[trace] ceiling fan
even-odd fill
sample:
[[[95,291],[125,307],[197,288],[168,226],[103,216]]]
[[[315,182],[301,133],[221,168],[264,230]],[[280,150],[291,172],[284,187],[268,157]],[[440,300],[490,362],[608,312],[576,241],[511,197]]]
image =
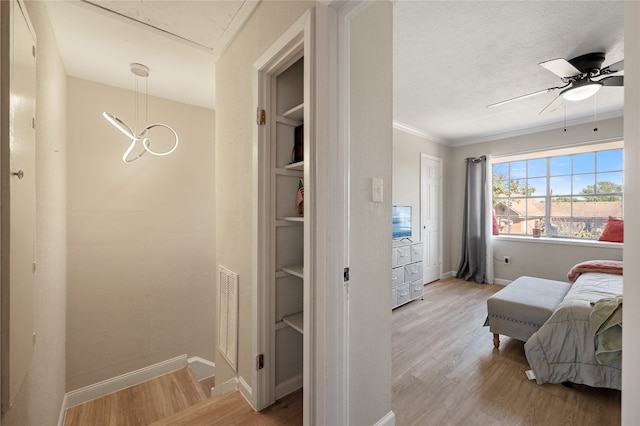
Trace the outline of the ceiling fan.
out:
[[[560,77],[565,85],[545,89],[492,104],[486,108],[493,108],[504,104],[557,90],[561,90],[557,97],[542,110],[540,114],[553,111],[559,107],[565,101],[578,101],[586,99],[598,92],[604,86],[624,86],[624,76],[620,75],[615,76],[609,75],[623,70],[623,60],[610,65],[604,68],[600,68],[605,58],[604,53],[589,53],[569,60],[557,59],[541,62],[539,65]]]

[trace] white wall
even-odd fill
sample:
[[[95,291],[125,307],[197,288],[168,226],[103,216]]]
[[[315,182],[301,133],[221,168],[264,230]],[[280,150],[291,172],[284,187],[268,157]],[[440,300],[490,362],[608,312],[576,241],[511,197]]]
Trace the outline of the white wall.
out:
[[[464,191],[465,170],[464,158],[485,155],[496,156],[528,151],[549,149],[560,146],[604,140],[621,140],[623,136],[623,118],[615,118],[597,122],[598,132],[593,131],[593,123],[570,127],[564,132],[562,128],[548,131],[453,148],[448,178],[450,182],[448,197],[449,216],[451,217],[450,227],[452,270],[457,270],[460,261],[461,249],[461,228]],[[601,259],[622,259],[622,249],[594,247],[580,247],[555,244],[547,244],[541,241],[515,242],[497,238],[494,242],[494,256],[501,259],[503,255],[511,256],[512,265],[507,265],[494,261],[495,279],[511,281],[521,275],[527,275],[550,279],[564,280],[568,271],[576,260]],[[627,202],[626,193],[627,189],[625,186],[625,203]]]
[[[257,7],[245,25],[221,57],[216,66],[216,162],[215,166],[216,180],[216,247],[218,263],[239,274],[239,303],[238,372],[234,372],[222,355],[216,355],[216,382],[221,383],[240,375],[250,386],[252,381],[251,374],[255,364],[252,349],[252,291],[251,282],[255,266],[252,244],[254,234],[257,230],[252,227],[253,195],[252,171],[254,166],[253,133],[256,122],[253,64],[305,11],[314,6],[314,2],[280,1],[263,1]]]
[[[356,11],[350,22],[349,68],[350,198],[349,263],[351,277],[349,287],[349,425],[374,425],[391,411],[391,284],[391,198],[387,195],[381,204],[372,201],[372,178],[381,178],[388,185],[392,177],[392,25],[393,7],[391,2],[382,1],[370,3]]]
[[[37,37],[36,165],[36,260],[38,267],[35,277],[35,292],[34,297],[36,342],[30,368],[11,408],[3,414],[1,423],[6,426],[56,425],[65,391],[65,335],[67,263],[66,235],[66,75],[49,22],[44,1],[27,1],[27,9]]]
[[[392,205],[411,205],[413,213],[412,234],[417,238],[413,240],[420,240],[421,235],[420,226],[421,211],[420,192],[421,154],[442,159],[443,221],[443,246],[442,271],[446,273],[452,270],[451,259],[451,242],[447,235],[450,225],[447,200],[450,192],[450,185],[447,177],[450,166],[451,147],[431,141],[425,138],[394,128],[393,133],[393,172]]]
[[[624,16],[625,44],[625,118],[624,128],[625,140],[624,179],[625,202],[624,209],[625,217],[635,219],[625,221],[625,252],[624,291],[625,307],[623,311],[623,321],[625,325],[623,332],[622,422],[623,425],[631,425],[640,424],[640,405],[637,398],[640,393],[640,368],[636,360],[640,358],[640,341],[638,330],[640,322],[640,270],[640,225],[637,220],[640,209],[640,144],[640,74],[640,28],[637,24],[640,20],[640,2],[625,2]]]
[[[181,138],[176,152],[164,157],[146,155],[134,163],[126,164],[120,158],[130,142],[101,116],[103,110],[115,113],[133,126],[133,92],[75,78],[68,78],[68,239],[67,390],[72,390],[183,354],[212,360],[214,356],[215,224],[214,183],[214,111],[153,97],[149,98],[149,119],[171,125]]]

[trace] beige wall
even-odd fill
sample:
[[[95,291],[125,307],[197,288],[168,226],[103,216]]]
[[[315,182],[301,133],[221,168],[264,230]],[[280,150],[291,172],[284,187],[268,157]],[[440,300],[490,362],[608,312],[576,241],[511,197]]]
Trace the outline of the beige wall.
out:
[[[216,66],[216,164],[216,246],[218,263],[239,274],[239,308],[238,373],[234,372],[223,357],[216,354],[216,382],[221,383],[239,375],[251,386],[251,372],[254,367],[254,356],[251,345],[252,327],[252,306],[251,281],[255,266],[252,243],[255,230],[252,224],[254,186],[252,180],[254,164],[253,133],[256,120],[253,63],[315,2],[265,1],[260,3],[246,24],[219,60]]]
[[[105,110],[116,114],[133,126],[133,92],[70,77],[68,83],[68,240],[67,390],[72,390],[183,354],[212,360],[214,356],[215,223],[214,196],[214,111],[153,97],[149,97],[149,119],[173,126],[180,138],[180,145],[173,154],[163,157],[147,155],[132,164],[124,164],[120,158],[130,142],[101,116]]]
[[[369,3],[355,11],[349,26],[349,154],[350,213],[349,252],[350,281],[349,288],[349,425],[374,425],[391,412],[391,261],[391,198],[388,193],[382,203],[372,202],[372,178],[382,178],[387,188],[392,178],[392,26],[393,6],[391,2],[382,1]]]
[[[2,415],[2,426],[35,426],[56,425],[65,391],[65,334],[67,262],[66,234],[66,76],[49,22],[45,4],[39,1],[28,1],[27,9],[37,37],[36,166],[36,260],[38,267],[35,277],[35,292],[34,297],[36,342],[30,368],[11,408]]]
[[[448,237],[450,224],[450,218],[447,201],[450,187],[447,177],[450,166],[451,147],[431,141],[425,138],[394,128],[393,133],[393,172],[392,205],[411,205],[413,213],[412,234],[420,239],[421,198],[420,190],[421,154],[442,159],[442,176],[443,204],[442,208],[443,222],[443,243],[442,272],[446,273],[452,271],[451,260],[451,242]]]
[[[623,137],[623,118],[615,118],[597,122],[598,132],[593,132],[594,124],[590,123],[568,128],[566,132],[559,129],[453,148],[449,173],[447,178],[450,182],[448,197],[448,206],[451,219],[450,229],[452,270],[456,271],[460,262],[461,246],[461,232],[462,216],[465,172],[464,161],[465,157],[476,157],[482,155],[503,155],[534,150],[549,149],[560,146],[613,139],[620,141]],[[497,239],[494,242],[494,256],[501,258],[505,255],[511,256],[511,265],[505,265],[494,260],[495,279],[511,281],[521,275],[528,275],[551,279],[564,280],[569,269],[577,260],[600,259],[622,259],[622,250],[618,249],[592,247],[581,247],[535,242],[516,242]]]

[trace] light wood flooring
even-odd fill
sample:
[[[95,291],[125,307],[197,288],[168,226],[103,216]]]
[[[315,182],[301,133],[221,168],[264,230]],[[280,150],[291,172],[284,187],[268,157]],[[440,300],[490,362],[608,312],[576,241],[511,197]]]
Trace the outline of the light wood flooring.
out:
[[[502,336],[500,350],[493,349],[492,334],[483,325],[486,315],[486,299],[503,287],[495,285],[481,285],[454,279],[449,279],[426,285],[424,300],[416,300],[393,311],[392,384],[392,406],[398,426],[417,425],[552,425],[620,425],[620,392],[583,386],[539,385],[527,379],[525,373],[528,367],[522,342]],[[298,425],[302,424],[302,390],[292,393],[261,412],[255,412],[237,391],[212,398],[205,397],[214,381],[198,384],[189,369],[183,369],[67,410],[65,426],[140,426],[145,425],[162,426],[257,425],[261,426]]]
[[[393,311],[392,354],[392,406],[398,426],[419,425],[619,425],[621,421],[620,412],[620,391],[575,385],[570,387],[554,384],[539,385],[527,379],[524,372],[529,369],[524,350],[524,343],[501,335],[500,350],[493,348],[492,334],[483,324],[486,317],[486,299],[503,287],[498,285],[482,285],[455,279],[446,279],[425,286],[424,300],[416,300]]]
[[[88,402],[69,408],[66,413],[64,426],[182,426],[238,425],[275,426],[298,425],[302,423],[302,390],[297,391],[281,399],[271,406],[260,412],[256,412],[238,391],[216,396],[212,398],[208,397],[215,380],[210,378],[197,382],[191,370],[187,367]]]

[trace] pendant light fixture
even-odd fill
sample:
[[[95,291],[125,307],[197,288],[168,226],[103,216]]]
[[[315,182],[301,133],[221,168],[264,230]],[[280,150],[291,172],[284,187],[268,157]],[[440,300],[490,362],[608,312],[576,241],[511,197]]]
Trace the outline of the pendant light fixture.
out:
[[[177,134],[174,129],[165,124],[159,123],[155,123],[147,125],[138,134],[137,129],[139,118],[139,102],[138,79],[140,77],[145,78],[144,110],[145,116],[145,121],[147,120],[148,98],[148,86],[146,78],[149,76],[149,68],[142,64],[136,63],[130,65],[131,71],[135,76],[135,99],[134,103],[135,111],[135,124],[133,129],[122,120],[113,114],[107,112],[103,112],[103,117],[116,128],[130,139],[131,143],[124,153],[122,159],[126,163],[130,163],[139,159],[147,152],[153,155],[160,156],[164,156],[173,153],[178,145],[179,139]],[[174,139],[173,144],[170,149],[163,151],[159,151],[151,149],[151,131],[155,129],[163,129],[168,130]],[[132,153],[139,141],[142,146],[137,155]]]

